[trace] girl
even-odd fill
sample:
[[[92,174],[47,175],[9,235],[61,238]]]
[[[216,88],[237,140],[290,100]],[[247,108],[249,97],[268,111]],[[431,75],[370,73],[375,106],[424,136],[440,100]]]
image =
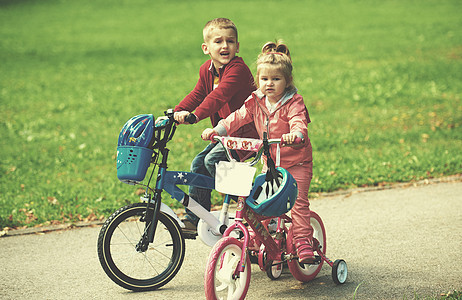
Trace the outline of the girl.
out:
[[[280,149],[280,166],[288,170],[297,181],[299,192],[294,206],[291,211],[295,244],[300,263],[308,263],[314,260],[312,241],[313,230],[310,224],[310,213],[308,197],[309,188],[312,177],[312,148],[307,132],[307,125],[310,121],[308,113],[302,96],[298,94],[293,82],[292,71],[292,63],[288,47],[281,42],[276,43],[270,42],[264,45],[257,61],[257,88],[240,109],[231,114],[225,119],[221,120],[215,128],[204,130],[201,136],[204,140],[208,140],[212,134],[225,135],[231,134],[242,126],[253,121],[261,139],[264,131],[268,133],[268,139],[278,138],[282,137],[287,144],[292,144],[296,137],[301,137],[306,141],[302,146],[286,147]],[[277,157],[276,153],[278,149],[271,147],[271,157]],[[264,159],[263,173],[267,170],[266,159]]]

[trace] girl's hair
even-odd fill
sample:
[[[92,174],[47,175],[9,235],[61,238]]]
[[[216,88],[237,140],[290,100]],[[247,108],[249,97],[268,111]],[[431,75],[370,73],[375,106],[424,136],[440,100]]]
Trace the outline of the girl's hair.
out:
[[[256,83],[259,88],[259,80],[258,80],[261,68],[269,66],[278,70],[281,71],[285,78],[288,85],[285,91],[296,89],[293,82],[292,71],[293,68],[289,50],[282,40],[278,40],[277,42],[268,42],[262,47],[262,51],[258,57],[257,62],[257,72],[256,76],[257,78]]]

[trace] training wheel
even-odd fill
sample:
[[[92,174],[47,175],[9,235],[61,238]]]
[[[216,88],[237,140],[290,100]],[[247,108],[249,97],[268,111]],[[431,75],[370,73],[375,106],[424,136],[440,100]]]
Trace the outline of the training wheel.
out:
[[[337,284],[341,284],[345,283],[346,280],[348,275],[348,270],[346,262],[342,259],[337,259],[334,263],[332,267],[332,275],[333,281]]]
[[[283,263],[280,261],[269,261],[268,263],[266,272],[268,277],[272,280],[276,280],[277,279],[281,276],[283,269]]]

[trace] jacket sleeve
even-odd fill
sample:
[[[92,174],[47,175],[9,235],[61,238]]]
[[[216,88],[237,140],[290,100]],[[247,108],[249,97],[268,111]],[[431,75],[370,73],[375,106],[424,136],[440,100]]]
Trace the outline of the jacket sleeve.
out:
[[[195,87],[179,104],[175,106],[174,111],[187,111],[192,112],[200,105],[202,101],[206,96],[206,91],[205,87],[206,87],[204,76],[205,76],[207,66],[207,62],[201,66],[199,74],[199,79]]]
[[[255,106],[255,102],[251,95],[246,101],[241,107],[241,108],[237,110],[232,113],[225,119],[220,120],[219,124],[214,128],[218,133],[223,135],[226,134],[230,135],[243,126],[252,122],[253,122],[253,113]]]
[[[288,111],[288,115],[290,130],[290,132],[300,132],[306,140],[308,136],[307,126],[310,121],[309,119],[308,112],[304,103],[302,96],[297,95],[295,101],[291,103]]]
[[[229,67],[231,68],[225,70],[223,75],[217,88],[207,95],[203,101],[196,109],[195,114],[199,120],[207,118],[220,110],[225,105],[231,102],[235,96],[243,87],[247,87],[249,83],[245,81],[249,78],[248,73],[248,68],[242,64],[235,64]],[[236,101],[239,99],[234,99]]]

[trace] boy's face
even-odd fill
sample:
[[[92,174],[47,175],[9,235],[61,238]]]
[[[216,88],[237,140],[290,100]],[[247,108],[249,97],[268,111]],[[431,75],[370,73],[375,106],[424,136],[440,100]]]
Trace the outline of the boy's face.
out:
[[[205,55],[210,55],[213,62],[215,69],[217,69],[229,63],[235,56],[239,51],[239,44],[235,33],[233,29],[213,28],[209,33],[206,39],[205,43],[202,44],[202,49]]]

